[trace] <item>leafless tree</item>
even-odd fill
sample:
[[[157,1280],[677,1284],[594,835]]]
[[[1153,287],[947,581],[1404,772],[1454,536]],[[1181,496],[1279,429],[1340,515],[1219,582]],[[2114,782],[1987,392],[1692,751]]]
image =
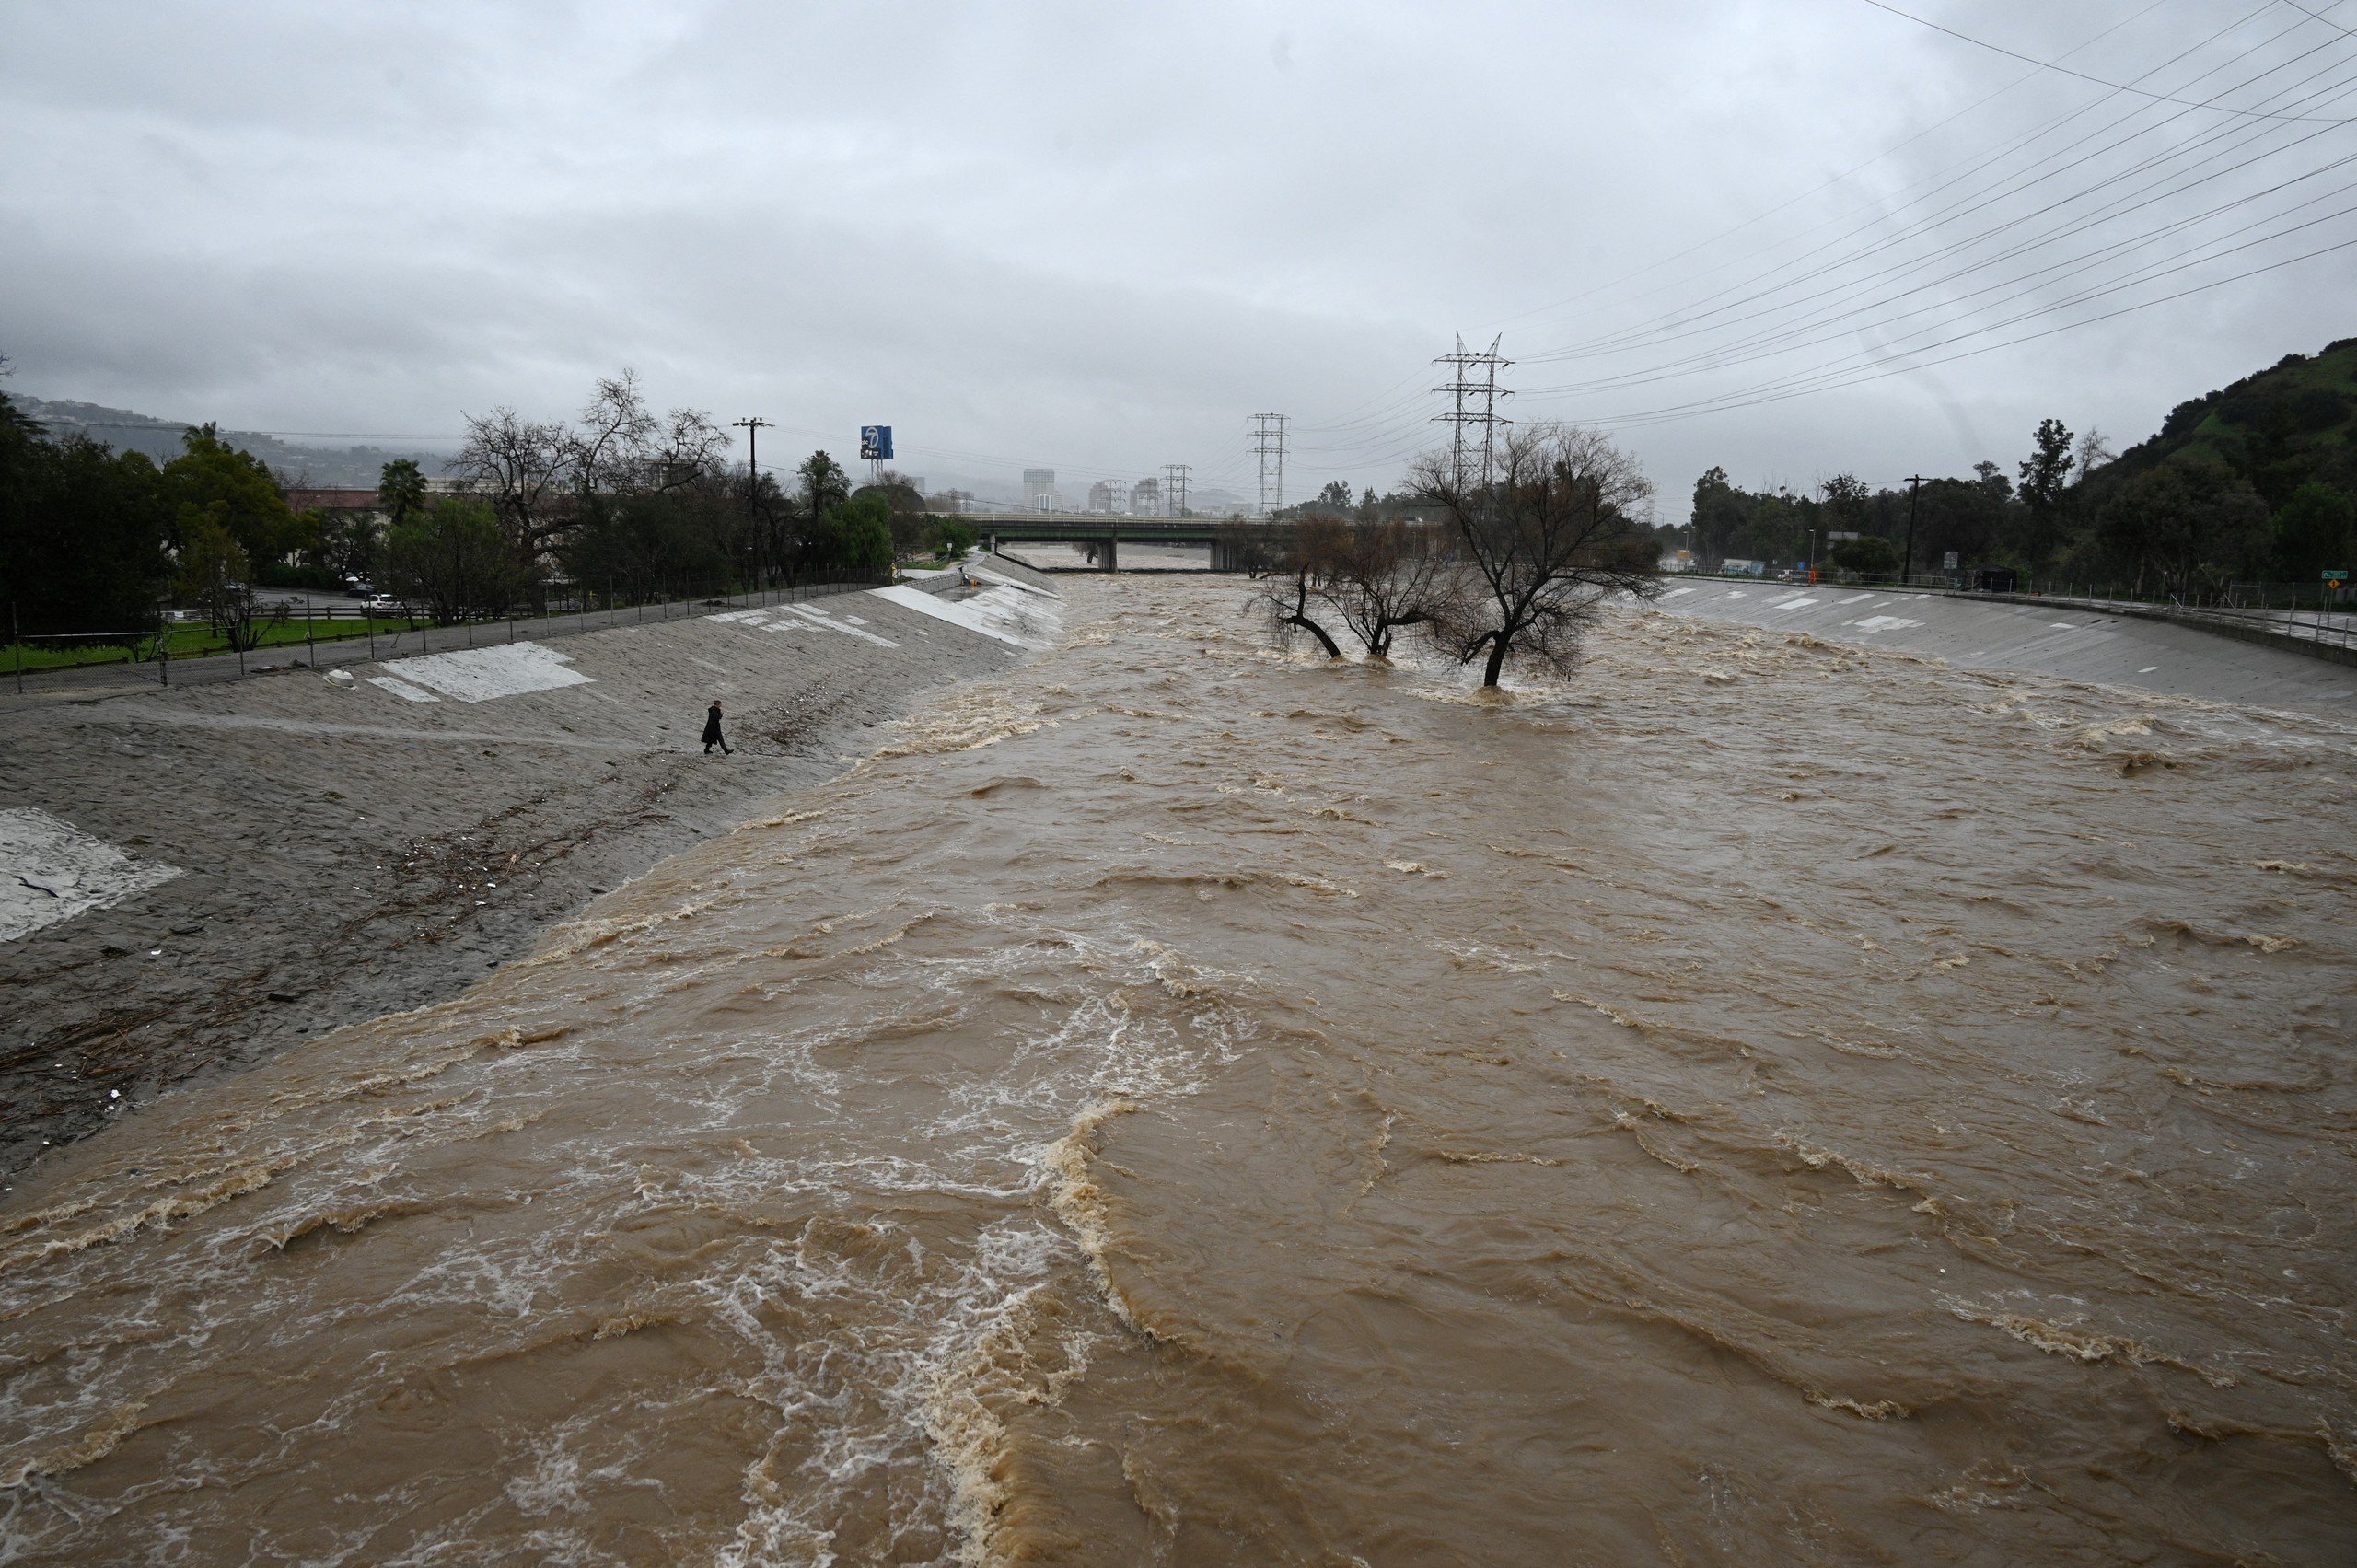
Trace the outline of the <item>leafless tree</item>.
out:
[[[1433,526],[1401,518],[1356,520],[1334,531],[1329,554],[1318,563],[1322,596],[1371,658],[1387,658],[1399,631],[1461,619],[1457,603],[1465,575],[1452,558],[1448,539]]]
[[[625,368],[619,377],[600,378],[588,402],[581,409],[578,425],[567,432],[564,439],[571,481],[584,497],[633,493],[648,486],[652,457],[662,425],[646,403],[633,370]]]
[[[1258,579],[1278,569],[1285,550],[1285,528],[1281,525],[1236,517],[1220,521],[1215,527],[1215,552],[1229,569],[1242,571],[1248,578]]]
[[[1495,686],[1509,656],[1531,659],[1551,669],[1567,670],[1576,662],[1582,638],[1607,598],[1619,592],[1648,598],[1658,591],[1658,552],[1642,514],[1653,489],[1635,461],[1599,432],[1548,422],[1515,429],[1507,437],[1488,487],[1458,474],[1446,457],[1422,459],[1411,472],[1411,484],[1419,497],[1437,509],[1455,535],[1464,589],[1446,617],[1433,623],[1434,639],[1464,663],[1484,661],[1483,685]]]
[[[730,437],[706,411],[691,408],[670,410],[662,424],[659,459],[664,487],[674,488],[690,482],[726,483]]]
[[[468,480],[492,506],[504,532],[524,560],[535,558],[571,521],[560,502],[576,447],[571,433],[560,423],[525,420],[512,408],[502,406],[482,416],[466,415],[467,440],[450,466]]]
[[[1339,540],[1347,529],[1336,519],[1326,517],[1304,518],[1283,532],[1282,548],[1271,571],[1259,577],[1260,586],[1248,602],[1248,610],[1261,619],[1271,639],[1281,646],[1289,645],[1304,631],[1313,636],[1329,657],[1341,657],[1341,650],[1334,637],[1311,612],[1323,606],[1328,564],[1339,552]]]

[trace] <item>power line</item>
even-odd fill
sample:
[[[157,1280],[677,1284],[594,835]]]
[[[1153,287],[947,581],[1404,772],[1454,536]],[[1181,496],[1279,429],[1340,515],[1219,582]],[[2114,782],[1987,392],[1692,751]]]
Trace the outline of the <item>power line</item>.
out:
[[[1827,271],[1845,266],[1893,250],[1926,235],[1938,226],[1992,205],[2005,195],[2016,193],[2168,127],[2185,117],[2183,111],[2169,117],[2039,173],[2039,169],[2086,146],[2146,110],[2135,110],[2047,155],[2020,173],[2002,178],[1941,210],[1926,214],[1895,234],[1887,234],[1872,243],[1828,261],[1820,258],[1848,241],[1874,232],[1883,219],[1859,226],[1806,252],[1754,274],[1749,278],[1697,302],[1700,307],[1736,290],[1761,285],[1758,291],[1695,315],[1693,306],[1658,318],[1645,324],[1562,349],[1547,351],[1530,356],[1534,361],[1584,356],[1633,347],[1650,340],[1660,340],[1666,335],[1691,335],[1672,331],[1678,328],[1689,328],[1714,316],[1772,298],[1775,295],[1823,275]],[[1904,205],[1913,206],[2034,144],[2038,139],[2096,107],[2091,105],[2050,123],[1978,162],[1962,175],[1950,179]],[[2095,184],[1977,236],[1949,243],[1951,248],[1968,244],[2084,197],[2091,190],[2102,190],[2108,181]],[[2222,127],[2207,132],[2190,144],[2178,144],[2161,157],[2176,156],[2239,129],[2247,138],[2264,134],[2270,126]],[[2288,61],[2281,62],[2235,84],[2229,91],[2247,87],[2339,42],[2336,39],[2316,46]],[[2143,74],[2152,76],[2242,24],[2236,23]],[[1808,275],[1771,285],[1768,282],[1779,273],[1806,263],[1812,264]],[[2235,57],[2238,60],[2297,29],[2296,24]],[[2310,94],[2308,100],[2329,99],[2338,95],[2345,81]],[[2315,79],[2314,75],[2290,88],[2279,89],[2278,97]],[[2228,62],[2202,74],[2212,75],[2234,63]],[[2326,132],[2349,122],[2325,122]]]
[[[1534,389],[1542,396],[1584,393],[1673,379],[1752,363],[1887,327],[2011,287],[2017,292],[1973,308],[1976,311],[2034,294],[2040,279],[2049,283],[2123,259],[2124,254],[2357,162],[2357,154],[2351,154],[2202,211],[1975,288],[1862,323],[1852,319],[2017,258],[2033,249],[2183,192],[2183,188],[2024,242],[2005,251],[1922,284],[1908,285],[1863,304],[1817,312],[1814,318],[1759,331],[1718,348],[1707,349],[1640,371]],[[2351,190],[2344,183],[2282,212],[2270,215],[2200,243],[2197,250],[2222,244]]]
[[[1190,464],[1164,464],[1166,482],[1164,494],[1167,516],[1181,518],[1188,515],[1187,499],[1189,478],[1192,470]]]
[[[1508,318],[1501,324],[1509,324],[1584,301],[1639,279],[1693,254],[1713,248],[1822,192],[1829,190],[1919,141],[1990,104],[2041,73],[2036,69],[1868,158],[1804,192],[1690,246],[1587,290]],[[2153,0],[2152,4],[2096,33],[2061,56],[2065,60],[2168,4],[2170,0]]]
[[[1779,389],[1771,383],[1755,390],[1763,394],[1702,401],[1601,419],[1595,423],[1618,426],[1635,426],[1737,410],[1866,383],[1983,354],[2113,319],[2357,246],[2357,237],[2114,310],[1935,359],[1876,370],[1872,373]],[[2080,299],[1980,330],[1991,331],[2088,300]],[[1926,344],[1911,353],[1922,354],[1945,343]],[[1962,342],[1976,332],[1945,342]]]
[[[2114,92],[2125,92],[2165,102],[2251,118],[2276,120],[2301,120],[2312,117],[2276,115],[2263,111],[2235,109],[2210,100],[2190,100],[2112,82],[1981,40],[1897,8],[1882,0],[1862,0],[1862,3],[1980,48],[2056,73],[2105,87]],[[2329,122],[2335,123],[2349,123],[2352,121],[2344,119]]]

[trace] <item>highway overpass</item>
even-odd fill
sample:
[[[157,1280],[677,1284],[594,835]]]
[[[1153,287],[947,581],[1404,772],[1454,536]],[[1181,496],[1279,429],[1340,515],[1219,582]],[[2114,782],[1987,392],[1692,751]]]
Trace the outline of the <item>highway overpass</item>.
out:
[[[1052,543],[1072,545],[1087,552],[1092,563],[1108,572],[1117,570],[1120,544],[1208,547],[1213,572],[1240,570],[1218,537],[1219,527],[1232,519],[1204,517],[1177,518],[1120,517],[1069,513],[1028,514],[966,514],[959,519],[973,526],[985,545],[994,550],[1004,544]]]

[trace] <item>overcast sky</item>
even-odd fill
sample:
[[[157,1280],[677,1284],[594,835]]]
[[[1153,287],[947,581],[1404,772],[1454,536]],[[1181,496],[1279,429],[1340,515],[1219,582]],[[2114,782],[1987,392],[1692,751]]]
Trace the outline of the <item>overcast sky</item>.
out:
[[[854,447],[859,424],[894,424],[903,469],[939,482],[1051,465],[1075,499],[1090,479],[1192,463],[1197,483],[1252,494],[1248,415],[1282,410],[1296,422],[1288,496],[1331,477],[1382,486],[1438,434],[1434,355],[1503,332],[1513,414],[1610,423],[1658,482],[1672,522],[1703,467],[1800,488],[1845,469],[1877,482],[2019,459],[2042,415],[2139,439],[2178,401],[2357,330],[2357,249],[2274,264],[2356,237],[2357,128],[2357,4],[2278,0],[1910,0],[1904,11],[2097,80],[2045,71],[1857,0],[1593,0],[1593,4],[1233,6],[341,3],[0,0],[0,339],[16,390],[255,429],[401,436],[455,432],[462,410],[568,413],[598,375],[635,366],[656,401],[775,421],[763,459]],[[2197,287],[2187,296],[2010,347],[2005,342]]]

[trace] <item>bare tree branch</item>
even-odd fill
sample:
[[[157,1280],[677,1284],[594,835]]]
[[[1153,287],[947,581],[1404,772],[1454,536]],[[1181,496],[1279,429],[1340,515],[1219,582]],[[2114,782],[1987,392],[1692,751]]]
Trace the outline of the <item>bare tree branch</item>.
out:
[[[1494,687],[1509,657],[1525,658],[1562,672],[1575,666],[1582,640],[1604,600],[1617,593],[1649,598],[1658,592],[1658,553],[1642,515],[1653,488],[1634,461],[1598,432],[1550,422],[1517,428],[1506,438],[1491,484],[1485,488],[1458,476],[1443,458],[1421,459],[1410,474],[1412,491],[1439,510],[1455,534],[1465,590],[1432,625],[1434,639],[1462,662],[1484,661],[1483,684]]]

